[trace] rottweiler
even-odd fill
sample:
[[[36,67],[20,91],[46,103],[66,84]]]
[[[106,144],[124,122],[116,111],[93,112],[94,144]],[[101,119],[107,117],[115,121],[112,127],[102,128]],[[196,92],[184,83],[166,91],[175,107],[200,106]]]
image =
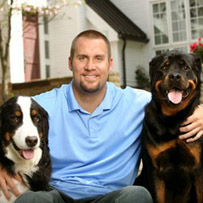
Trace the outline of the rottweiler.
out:
[[[192,54],[188,54],[178,51],[173,50],[164,53],[158,56],[154,57],[150,63],[150,70],[149,70],[152,99],[150,103],[146,107],[142,134],[141,137],[143,168],[141,174],[136,181],[136,184],[143,185],[151,192],[154,202],[163,203],[196,203],[194,202],[203,203],[203,138],[189,144],[184,140],[179,139],[180,132],[179,128],[184,121],[192,114],[194,110],[200,103],[201,76],[201,62],[200,58]]]

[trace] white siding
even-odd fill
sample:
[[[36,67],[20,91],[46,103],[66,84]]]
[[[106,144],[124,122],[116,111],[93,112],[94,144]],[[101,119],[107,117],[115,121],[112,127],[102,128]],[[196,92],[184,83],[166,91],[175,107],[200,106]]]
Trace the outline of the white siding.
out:
[[[72,74],[68,67],[68,62],[69,52],[72,40],[74,37],[78,32],[79,29],[80,31],[79,22],[80,22],[77,15],[78,11],[79,8],[74,7],[71,7],[67,8],[64,16],[58,16],[55,20],[50,23],[50,47],[51,69],[51,77],[58,77],[71,76]]]

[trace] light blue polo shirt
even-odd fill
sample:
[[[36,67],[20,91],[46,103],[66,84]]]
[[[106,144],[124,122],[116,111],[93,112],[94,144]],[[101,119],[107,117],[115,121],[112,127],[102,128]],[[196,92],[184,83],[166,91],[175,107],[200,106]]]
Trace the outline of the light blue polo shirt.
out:
[[[128,185],[132,185],[137,174],[139,162],[140,148],[140,140],[139,136],[142,128],[142,124],[144,116],[144,109],[151,99],[150,93],[142,90],[136,90],[129,87],[125,89],[121,89],[117,87],[112,83],[107,83],[107,90],[104,98],[99,107],[91,114],[81,108],[74,96],[72,86],[72,82],[68,85],[62,85],[61,87],[39,95],[33,98],[46,109],[49,115],[50,130],[49,133],[49,144],[53,170],[50,184],[70,196],[75,199],[98,196],[119,189]]]

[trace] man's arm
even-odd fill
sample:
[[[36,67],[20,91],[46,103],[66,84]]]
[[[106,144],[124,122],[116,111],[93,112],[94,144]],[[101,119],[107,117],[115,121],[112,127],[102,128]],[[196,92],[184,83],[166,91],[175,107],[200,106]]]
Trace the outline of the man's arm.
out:
[[[203,136],[203,105],[199,105],[195,110],[193,114],[187,118],[187,120],[181,125],[184,127],[180,127],[180,130],[183,134],[178,138],[182,139],[186,139],[187,142],[191,142],[195,141],[199,139]]]
[[[6,198],[7,199],[9,200],[11,197],[10,191],[11,193],[11,190],[16,197],[20,195],[20,194],[17,188],[12,179],[14,178],[20,182],[22,182],[22,178],[18,174],[13,177],[11,177],[0,165],[0,190],[3,192],[3,196],[4,194]]]

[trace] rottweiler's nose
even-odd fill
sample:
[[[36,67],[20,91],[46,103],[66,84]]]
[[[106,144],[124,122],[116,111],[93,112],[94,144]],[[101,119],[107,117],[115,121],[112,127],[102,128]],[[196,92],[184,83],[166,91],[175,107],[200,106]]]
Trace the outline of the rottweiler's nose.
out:
[[[179,81],[181,78],[181,74],[179,73],[172,73],[169,75],[169,79],[172,81]]]
[[[26,144],[30,147],[33,147],[37,144],[38,140],[36,136],[27,136],[25,140]]]

